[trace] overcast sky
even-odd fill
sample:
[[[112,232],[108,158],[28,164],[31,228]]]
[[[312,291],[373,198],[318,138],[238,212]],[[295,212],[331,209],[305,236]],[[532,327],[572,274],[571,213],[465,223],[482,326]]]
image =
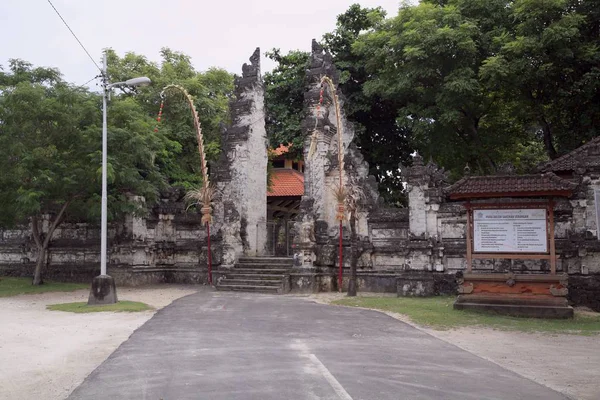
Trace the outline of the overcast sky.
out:
[[[211,1],[155,0],[51,0],[99,65],[103,48],[111,47],[121,55],[129,51],[144,55],[154,61],[159,61],[159,51],[163,46],[191,55],[196,70],[202,71],[212,66],[222,67],[240,75],[242,63],[246,62],[256,47],[261,47],[261,52],[278,47],[286,52],[293,49],[309,51],[312,38],[320,39],[323,34],[335,28],[336,16],[346,11],[351,4],[358,3],[365,7],[382,6],[391,17],[396,15],[400,0],[215,0]],[[97,69],[64,25],[47,0],[0,0],[0,34],[2,38],[0,65],[6,66],[9,58],[25,59],[35,65],[59,68],[67,81],[81,85],[98,74]],[[263,71],[272,68],[273,64],[262,56]]]

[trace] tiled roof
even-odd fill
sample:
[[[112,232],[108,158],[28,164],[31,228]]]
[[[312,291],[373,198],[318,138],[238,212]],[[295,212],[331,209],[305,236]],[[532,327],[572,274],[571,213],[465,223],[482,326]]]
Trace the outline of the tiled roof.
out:
[[[579,167],[600,166],[600,135],[585,144],[570,152],[554,160],[544,164],[538,169],[543,172],[562,171],[573,171]]]
[[[266,192],[268,197],[295,196],[302,196],[304,193],[304,177],[302,173],[292,169],[274,169],[272,172],[272,183],[271,191]]]
[[[570,196],[577,184],[571,182],[561,178],[552,173],[547,173],[538,175],[515,175],[493,176],[471,176],[463,178],[447,189],[451,199],[486,197],[523,196],[545,196],[549,195],[562,196]]]

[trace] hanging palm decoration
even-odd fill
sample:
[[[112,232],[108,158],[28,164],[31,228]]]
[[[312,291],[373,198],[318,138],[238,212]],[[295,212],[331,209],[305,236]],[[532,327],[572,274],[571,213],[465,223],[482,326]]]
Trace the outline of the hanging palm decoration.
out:
[[[159,124],[161,120],[164,104],[164,100],[167,93],[172,92],[179,92],[183,94],[192,112],[194,127],[197,136],[198,148],[201,163],[202,185],[200,188],[193,189],[187,192],[185,198],[194,205],[200,206],[202,216],[201,223],[206,225],[207,232],[208,258],[208,282],[212,285],[212,260],[210,240],[210,224],[212,221],[212,212],[213,200],[215,196],[215,188],[209,181],[208,171],[203,136],[199,119],[193,100],[185,88],[179,85],[172,84],[165,87],[161,93],[161,103],[157,120]],[[157,125],[155,131],[159,130]]]
[[[345,203],[348,194],[343,182],[344,175],[344,159],[343,136],[343,127],[341,123],[341,117],[339,101],[333,81],[328,76],[323,76],[320,82],[321,87],[319,99],[316,109],[316,114],[315,127],[312,135],[308,155],[308,159],[312,158],[316,150],[318,139],[318,134],[317,127],[323,101],[324,89],[329,88],[336,112],[337,134],[338,160],[339,172],[339,180],[338,184],[334,189],[334,193],[337,203],[337,211],[336,218],[339,222],[339,262],[338,287],[341,292],[342,286],[343,249],[342,245],[343,233],[343,222],[345,218]]]

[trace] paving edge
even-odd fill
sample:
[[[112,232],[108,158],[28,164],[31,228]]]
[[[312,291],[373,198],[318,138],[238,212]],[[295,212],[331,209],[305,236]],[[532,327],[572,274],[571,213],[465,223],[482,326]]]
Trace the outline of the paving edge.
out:
[[[524,375],[499,363],[492,359],[478,354],[455,343],[453,343],[444,338],[437,335],[435,330],[418,325],[407,316],[402,314],[388,311],[371,308],[336,304],[332,304],[331,302],[339,299],[333,299],[329,301],[325,300],[321,300],[313,298],[309,298],[308,300],[317,304],[365,310],[377,312],[388,316],[398,321],[405,323],[418,330],[435,338],[469,353],[479,358],[492,363],[501,368],[517,375],[523,378],[563,395],[568,400],[578,400],[578,398],[563,392],[564,391],[558,389],[536,381],[527,376]]]

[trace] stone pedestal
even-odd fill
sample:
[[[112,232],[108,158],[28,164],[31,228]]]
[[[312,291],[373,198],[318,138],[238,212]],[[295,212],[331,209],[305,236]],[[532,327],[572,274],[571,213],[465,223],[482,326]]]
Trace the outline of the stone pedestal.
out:
[[[113,304],[117,303],[117,298],[116,287],[115,283],[114,278],[108,275],[100,275],[93,278],[92,285],[88,301],[88,305],[92,305]]]

